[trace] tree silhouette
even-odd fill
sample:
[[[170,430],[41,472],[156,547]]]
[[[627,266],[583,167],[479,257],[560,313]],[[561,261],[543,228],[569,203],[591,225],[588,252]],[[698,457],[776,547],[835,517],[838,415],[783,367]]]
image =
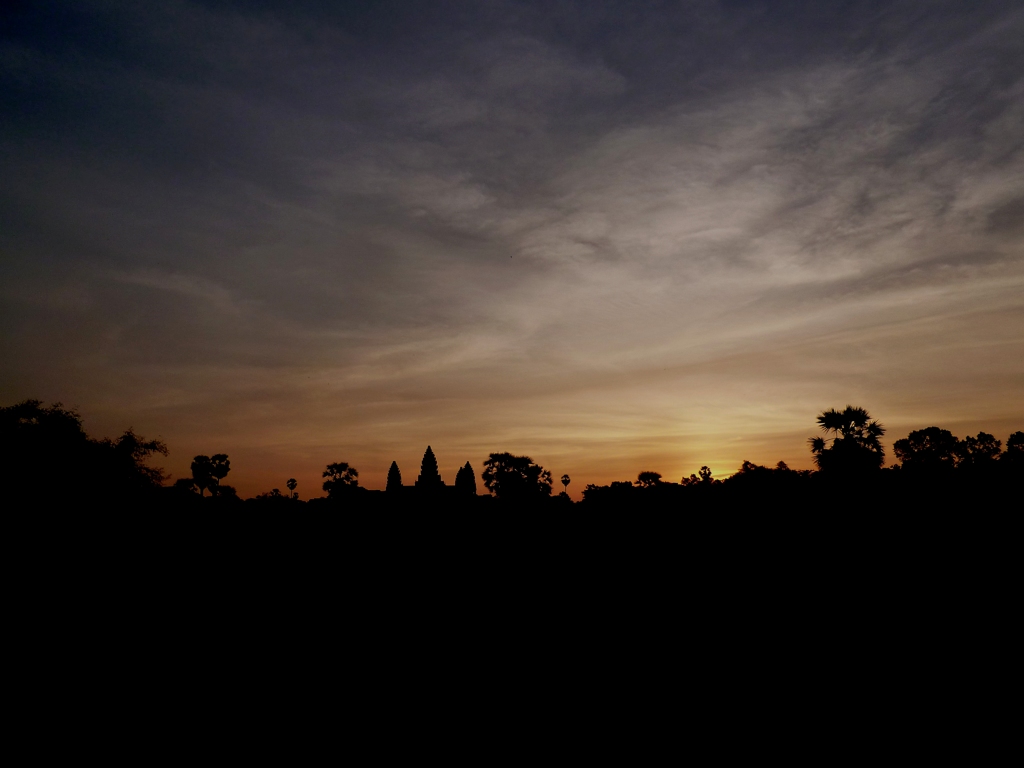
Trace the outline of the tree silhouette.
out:
[[[605,486],[587,485],[583,492],[583,510],[661,510],[672,512],[693,503],[695,509],[739,509],[768,503],[799,508],[848,488],[857,492],[850,502],[862,506],[867,498],[897,511],[913,505],[963,511],[1006,502],[1011,510],[1024,480],[1024,432],[1016,431],[1003,443],[985,431],[959,441],[950,431],[934,427],[917,430],[892,445],[900,471],[878,471],[884,457],[880,439],[886,430],[863,409],[851,407],[823,412],[816,419],[824,434],[809,441],[820,473],[791,469],[781,460],[772,468],[745,461],[737,472],[724,481],[714,479],[707,465],[678,484],[665,482],[657,471],[641,471],[634,482],[618,481]],[[80,415],[57,404],[46,408],[38,399],[0,408],[0,481],[11,509],[95,509],[96,505],[138,509],[195,508],[208,489],[217,498],[213,504],[228,506],[236,490],[223,482],[231,467],[227,454],[197,455],[191,463],[192,475],[165,487],[163,471],[145,464],[154,455],[168,453],[162,441],[145,439],[130,429],[115,439],[92,439],[84,432]],[[492,452],[484,464],[481,477],[487,490],[503,501],[477,497],[477,477],[469,461],[457,470],[453,493],[394,493],[391,497],[359,488],[356,468],[342,462],[326,466],[323,487],[330,499],[343,498],[351,508],[393,510],[405,503],[427,509],[508,509],[507,500],[525,505],[542,500],[550,511],[575,508],[568,496],[569,475],[560,476],[565,491],[552,501],[552,474],[526,456]],[[336,510],[342,505],[318,498],[299,502],[296,478],[287,479],[288,496],[275,489],[246,501],[258,508],[288,510],[308,503],[311,509]],[[416,486],[445,490],[432,448],[427,445]],[[398,491],[404,487],[396,461],[388,471],[387,491]],[[875,476],[843,474],[871,470]]]
[[[211,457],[203,455],[196,456],[191,465],[191,469],[194,483],[200,490],[200,494],[204,495],[205,489],[210,489],[211,494],[215,494],[221,481],[228,473],[230,469],[230,462],[226,454],[216,454]]]
[[[444,484],[439,474],[437,462],[431,447],[428,444],[421,463],[421,470],[415,484],[417,488],[430,489],[442,488]]]
[[[681,485],[686,486],[704,486],[713,485],[719,481],[712,479],[712,470],[706,465],[700,468],[697,475],[691,474],[688,478],[684,477],[681,481]]]
[[[465,465],[458,470],[455,480],[455,488],[461,492],[472,495],[476,495],[477,491],[477,486],[475,473],[469,461],[467,461]]]
[[[89,444],[89,438],[82,427],[82,417],[74,410],[64,409],[62,403],[58,402],[47,408],[38,400],[26,400],[15,405],[0,408],[0,446],[3,450],[5,459],[17,461],[19,456],[26,456],[48,447],[54,447],[79,454]]]
[[[230,462],[226,454],[216,454],[211,457],[212,473],[216,486],[220,486],[221,482],[230,471]]]
[[[402,479],[400,471],[396,461],[393,461],[388,471],[386,489],[387,492],[396,492],[401,490],[402,486]]]
[[[121,479],[119,489],[121,493],[129,492],[132,484],[135,488],[160,485],[166,479],[161,468],[148,467],[144,463],[152,454],[157,453],[165,456],[169,453],[166,444],[156,440],[147,440],[137,435],[130,427],[122,436],[112,441],[108,439],[101,441],[103,445],[110,448],[117,467],[117,474]]]
[[[159,440],[147,440],[129,429],[116,439],[93,440],[83,431],[81,415],[56,403],[46,408],[40,400],[27,400],[15,405],[0,408],[0,470],[8,495],[27,499],[44,496],[55,499],[85,498],[111,492],[119,503],[151,496],[165,479],[161,469],[147,466],[145,462],[154,454],[167,454],[167,447]]]
[[[1010,435],[1006,442],[1006,449],[1000,458],[1000,466],[1011,473],[1019,473],[1024,471],[1024,432],[1018,431]]]
[[[966,437],[958,446],[958,465],[979,469],[994,466],[1001,453],[1001,442],[992,435],[984,432],[979,432],[977,437]]]
[[[501,453],[491,453],[485,462],[482,477],[486,488],[500,498],[521,501],[542,498],[551,494],[552,479],[551,472],[534,463],[531,458],[524,456],[515,456],[506,452]]]
[[[321,477],[327,478],[323,484],[322,488],[327,493],[329,498],[338,498],[353,491],[358,485],[358,472],[354,467],[350,467],[346,462],[328,464]]]
[[[659,473],[651,471],[644,471],[639,474],[636,483],[637,486],[646,488],[653,487],[659,484],[662,479],[662,475]]]
[[[907,437],[894,442],[893,451],[903,468],[908,470],[933,472],[953,469],[958,462],[959,446],[957,438],[949,431],[933,426],[925,429],[912,431]]]
[[[884,458],[884,450],[879,439],[886,431],[877,420],[872,420],[865,409],[848,405],[842,412],[831,409],[817,416],[818,425],[825,434],[833,433],[833,438],[813,437],[808,439],[815,462],[819,469],[826,471],[855,472],[881,468]]]
[[[196,455],[193,460],[190,467],[192,475],[193,484],[199,489],[201,495],[205,495],[205,491],[212,483],[212,470],[210,457],[205,455]]]

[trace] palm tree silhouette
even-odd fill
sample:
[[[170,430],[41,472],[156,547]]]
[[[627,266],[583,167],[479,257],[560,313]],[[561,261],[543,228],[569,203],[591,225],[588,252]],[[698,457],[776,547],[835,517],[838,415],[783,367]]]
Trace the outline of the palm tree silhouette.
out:
[[[832,409],[822,412],[817,418],[817,423],[826,436],[831,433],[833,437],[811,437],[808,441],[817,466],[821,469],[841,465],[850,467],[857,465],[880,467],[884,459],[884,451],[879,438],[885,433],[885,429],[877,420],[873,420],[865,409],[848,405],[843,411]]]

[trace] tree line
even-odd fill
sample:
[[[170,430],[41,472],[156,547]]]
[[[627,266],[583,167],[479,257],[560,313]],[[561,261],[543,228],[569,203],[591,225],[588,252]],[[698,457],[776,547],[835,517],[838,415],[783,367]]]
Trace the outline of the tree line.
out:
[[[1024,479],[1024,431],[1013,432],[1004,442],[985,432],[960,439],[938,426],[917,430],[892,443],[897,464],[885,468],[884,427],[862,408],[829,409],[816,417],[820,434],[807,439],[816,470],[791,470],[783,461],[770,468],[745,461],[733,475],[718,480],[707,465],[673,483],[654,470],[641,471],[635,480],[585,485],[581,502],[573,502],[566,491],[572,479],[565,473],[559,478],[563,490],[555,495],[553,473],[526,456],[494,451],[483,463],[480,479],[487,494],[478,494],[477,475],[470,461],[460,467],[451,486],[442,481],[433,449],[427,445],[415,483],[405,484],[396,461],[391,463],[384,492],[361,488],[357,469],[346,462],[329,463],[322,472],[324,496],[302,501],[295,478],[287,479],[284,494],[277,487],[244,501],[226,481],[232,467],[227,454],[196,455],[190,465],[191,475],[169,483],[164,471],[147,462],[169,451],[164,443],[139,436],[130,428],[117,438],[93,439],[85,433],[80,414],[57,403],[47,406],[35,399],[0,408],[0,452],[5,484],[24,505],[104,506],[119,505],[176,508],[280,508],[319,507],[328,509],[516,507],[607,510],[679,509],[708,510],[724,507],[865,508],[968,504],[980,500],[1013,503]]]

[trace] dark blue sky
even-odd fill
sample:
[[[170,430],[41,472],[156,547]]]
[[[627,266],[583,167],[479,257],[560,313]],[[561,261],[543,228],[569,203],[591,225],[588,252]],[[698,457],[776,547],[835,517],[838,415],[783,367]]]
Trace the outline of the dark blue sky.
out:
[[[443,473],[495,449],[528,453],[552,468],[599,481],[654,468],[670,477],[709,462],[722,475],[745,459],[809,465],[802,439],[820,410],[854,401],[898,431],[936,423],[963,431],[1020,429],[1024,383],[1024,7],[1012,2],[372,3],[25,3],[0,11],[0,395],[6,403],[31,396],[77,404],[100,434],[129,426],[170,440],[172,470],[182,472],[194,453],[229,452],[242,492],[266,490],[268,468],[301,478],[331,460],[355,463],[372,488],[394,458],[414,465],[428,441],[436,448]]]

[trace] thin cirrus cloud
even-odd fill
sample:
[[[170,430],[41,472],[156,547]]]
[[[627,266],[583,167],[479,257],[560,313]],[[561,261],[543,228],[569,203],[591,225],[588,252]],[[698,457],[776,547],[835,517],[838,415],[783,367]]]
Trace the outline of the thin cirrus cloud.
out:
[[[494,449],[521,452],[584,482],[607,482],[653,468],[672,478],[707,463],[724,475],[745,459],[808,466],[803,441],[820,409],[856,402],[883,419],[894,433],[937,423],[963,431],[1020,429],[1021,342],[1024,80],[1019,43],[1024,17],[993,2],[968,18],[943,5],[926,14],[908,4],[857,5],[840,24],[815,10],[795,19],[773,18],[770,6],[696,3],[660,18],[614,5],[579,6],[577,24],[526,3],[436,17],[337,16],[323,11],[242,14],[185,2],[160,11],[86,7],[49,38],[26,24],[0,46],[11,96],[0,122],[5,184],[2,195],[4,397],[57,399],[80,406],[94,432],[113,433],[129,425],[170,442],[169,470],[180,476],[194,453],[227,451],[239,490],[251,494],[295,475],[308,495],[318,487],[316,468],[339,459],[358,465],[364,485],[381,488],[391,459],[413,474],[425,444],[433,444],[445,473]]]

